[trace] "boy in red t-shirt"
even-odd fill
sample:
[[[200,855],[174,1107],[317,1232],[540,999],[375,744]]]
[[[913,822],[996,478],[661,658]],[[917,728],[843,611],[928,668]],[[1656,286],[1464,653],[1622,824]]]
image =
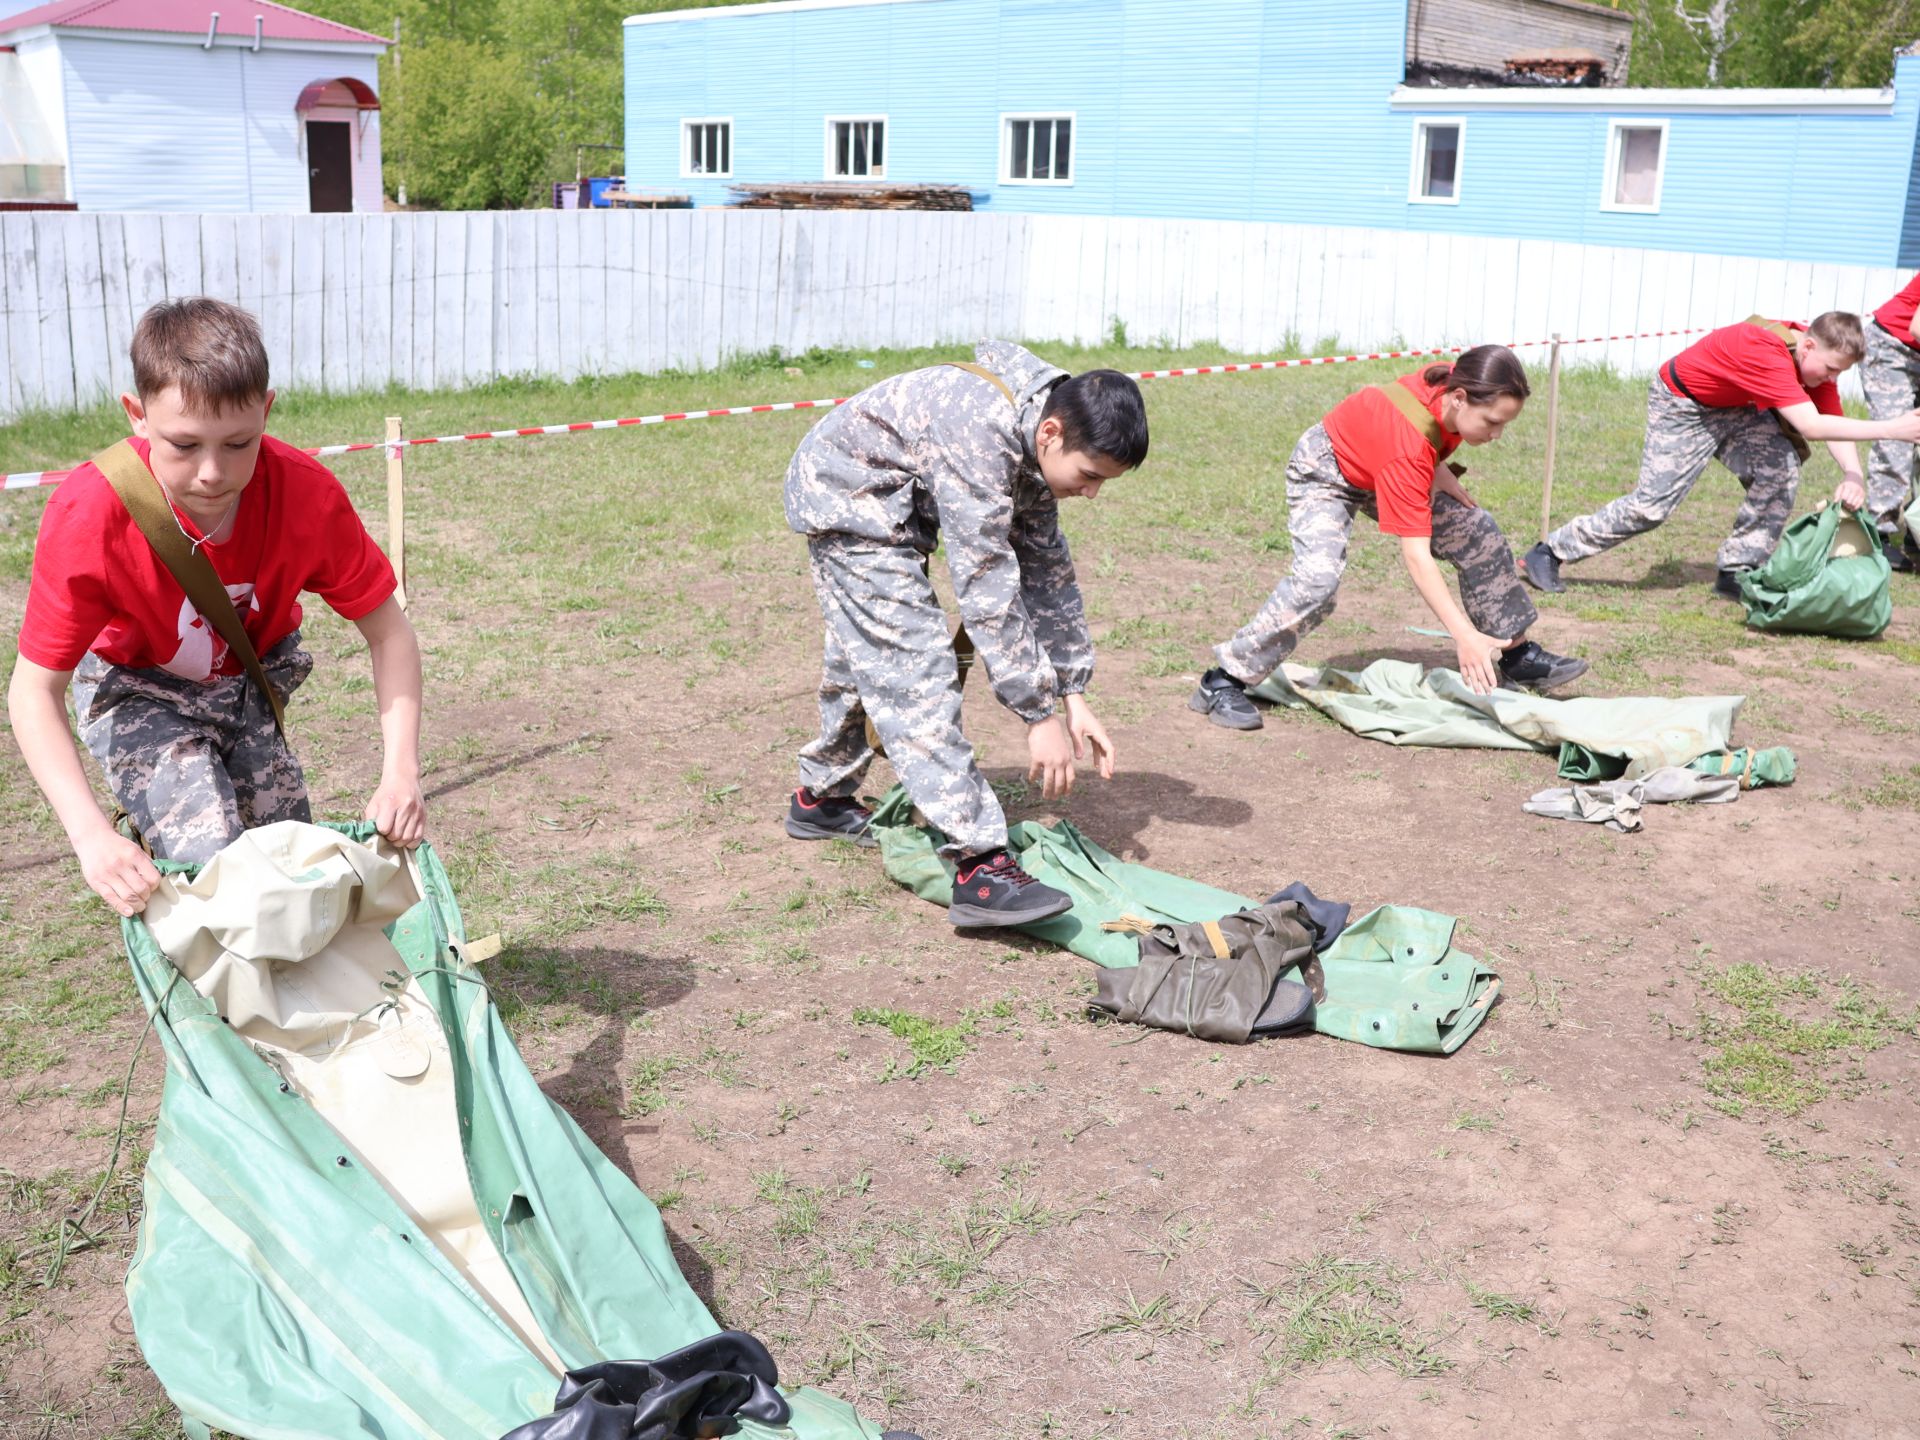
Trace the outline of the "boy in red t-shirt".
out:
[[[1206,672],[1188,706],[1226,728],[1256,730],[1263,722],[1246,689],[1270,675],[1308,633],[1333,612],[1354,514],[1374,515],[1383,533],[1399,537],[1402,559],[1419,593],[1456,643],[1459,671],[1471,689],[1484,694],[1498,687],[1546,689],[1567,683],[1587,671],[1587,661],[1554,655],[1526,637],[1538,616],[1515,572],[1512,550],[1492,516],[1469,497],[1446,460],[1460,444],[1481,445],[1496,439],[1519,413],[1530,391],[1523,367],[1506,348],[1490,344],[1465,351],[1453,365],[1439,364],[1348,396],[1300,439],[1286,469],[1292,567],[1253,619],[1215,651],[1216,667]],[[1456,604],[1435,560],[1449,560],[1460,574],[1461,603]]]
[[[1896,420],[1920,406],[1920,331],[1915,330],[1920,304],[1920,277],[1918,273],[1904,288],[1875,311],[1866,327],[1867,347],[1861,377],[1870,416],[1877,421]],[[1914,497],[1914,445],[1905,439],[1883,438],[1871,445],[1868,464],[1867,506],[1886,545],[1886,554],[1895,571],[1911,572],[1920,566],[1920,548],[1902,519]]]
[[[89,885],[121,915],[139,913],[160,877],[144,850],[117,832],[96,805],[69,727],[63,700],[70,680],[81,736],[155,857],[204,862],[248,827],[311,818],[301,768],[276,727],[272,704],[244,675],[242,663],[194,607],[98,467],[80,465],[56,490],[43,513],[9,698],[10,722],[30,771],[69,835]],[[284,700],[311,671],[312,658],[300,645],[301,591],[313,590],[360,629],[369,644],[385,753],[382,777],[365,813],[391,841],[410,847],[424,838],[425,812],[417,761],[421,684],[419,644],[397,600],[395,575],[329,470],[262,432],[274,399],[259,329],[252,315],[217,300],[198,298],[156,305],[141,318],[130,347],[137,393],[121,396],[139,454],[183,534],[213,562],[272,686]]]
[[[1791,514],[1807,441],[1824,440],[1843,473],[1835,498],[1850,511],[1865,503],[1865,489],[1855,440],[1920,438],[1920,412],[1877,422],[1844,416],[1835,380],[1864,354],[1865,342],[1858,316],[1838,311],[1822,314],[1809,325],[1754,319],[1715,330],[1661,366],[1649,387],[1647,432],[1638,482],[1633,491],[1557,529],[1527,553],[1522,564],[1528,582],[1547,592],[1563,592],[1559,566],[1587,558],[1662,524],[1716,457],[1733,473],[1747,492],[1731,533],[1719,550],[1715,591],[1739,600],[1738,576],[1769,559]]]

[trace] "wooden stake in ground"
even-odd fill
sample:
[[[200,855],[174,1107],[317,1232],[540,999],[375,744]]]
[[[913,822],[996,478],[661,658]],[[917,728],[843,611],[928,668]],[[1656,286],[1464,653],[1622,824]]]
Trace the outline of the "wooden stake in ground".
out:
[[[1557,443],[1557,430],[1561,365],[1561,335],[1556,331],[1551,339],[1545,471],[1541,503],[1540,540],[1544,543],[1551,529],[1550,521]]]
[[[404,469],[404,447],[396,443],[402,439],[402,418],[390,415],[386,420],[387,458],[387,481],[389,556],[397,581],[396,595],[403,609],[408,606],[404,554],[404,502],[403,491]]]

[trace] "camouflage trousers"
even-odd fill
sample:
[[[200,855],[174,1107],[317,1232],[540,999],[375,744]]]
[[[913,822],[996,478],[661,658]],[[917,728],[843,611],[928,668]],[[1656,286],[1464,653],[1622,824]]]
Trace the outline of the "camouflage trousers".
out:
[[[955,856],[992,850],[1008,843],[1004,812],[961,729],[961,681],[945,615],[935,595],[924,556],[913,547],[881,545],[842,536],[809,537],[810,569],[825,624],[823,672],[818,695],[820,735],[798,753],[800,781],[818,795],[852,795],[875,756],[864,732],[869,718],[897,775],[924,818],[949,838],[941,852]]]
[[[1720,570],[1752,569],[1770,557],[1792,512],[1800,471],[1798,455],[1772,412],[1745,408],[1704,407],[1671,392],[1658,374],[1649,386],[1647,429],[1638,481],[1633,491],[1551,532],[1545,543],[1563,563],[1589,558],[1662,524],[1677,507],[1716,457],[1734,474],[1746,492],[1732,530],[1718,552]]]
[[[1867,350],[1860,374],[1871,419],[1880,420],[1894,419],[1920,407],[1920,349],[1902,342],[1871,319],[1866,322]],[[1901,528],[1903,514],[1914,494],[1914,445],[1908,441],[1878,440],[1871,445],[1867,475],[1867,508],[1883,536],[1895,536]]]
[[[160,670],[118,666],[88,653],[76,669],[71,689],[82,739],[104,770],[111,791],[158,858],[189,863],[206,861],[247,829],[283,820],[311,821],[309,804],[301,766],[276,728],[268,701],[245,676],[218,676],[207,682],[195,682]],[[276,644],[261,662],[283,701],[308,677],[313,663],[296,632]]]
[[[1218,666],[1247,685],[1261,682],[1293,652],[1302,639],[1334,612],[1337,588],[1344,569],[1353,516],[1360,511],[1377,520],[1377,497],[1350,484],[1341,472],[1329,438],[1321,425],[1314,425],[1297,444],[1286,470],[1292,561],[1289,575],[1282,579],[1252,621],[1213,651]],[[1452,563],[1458,574],[1463,608],[1478,631],[1506,640],[1523,635],[1539,618],[1518,577],[1513,551],[1490,513],[1438,493],[1433,498],[1431,548],[1435,557]]]

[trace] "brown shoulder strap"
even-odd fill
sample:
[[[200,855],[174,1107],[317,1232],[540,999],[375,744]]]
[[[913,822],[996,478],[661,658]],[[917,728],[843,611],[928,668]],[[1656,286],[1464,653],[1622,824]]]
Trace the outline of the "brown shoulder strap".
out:
[[[1383,393],[1404,418],[1422,435],[1437,453],[1445,447],[1445,436],[1440,423],[1422,403],[1405,386],[1393,382],[1372,387]]]
[[[1800,332],[1780,322],[1756,314],[1748,317],[1743,323],[1757,326],[1785,343],[1789,352],[1797,354],[1797,345]]]
[[[238,613],[211,562],[181,530],[163,490],[128,441],[123,440],[94,456],[92,462],[104,475],[159,558],[180,585],[188,600],[242,661],[246,674],[268,699],[278,729],[284,733],[283,705],[266,675]]]
[[[966,371],[990,382],[1005,397],[1009,404],[1017,407],[1017,402],[1011,390],[999,376],[985,367],[971,362],[950,361],[944,363],[952,368],[956,368]]]
[[[1383,393],[1394,407],[1434,449],[1437,456],[1445,447],[1445,435],[1440,423],[1425,406],[1404,386],[1396,382],[1371,387]],[[1448,467],[1456,477],[1466,474],[1466,466],[1449,462]]]

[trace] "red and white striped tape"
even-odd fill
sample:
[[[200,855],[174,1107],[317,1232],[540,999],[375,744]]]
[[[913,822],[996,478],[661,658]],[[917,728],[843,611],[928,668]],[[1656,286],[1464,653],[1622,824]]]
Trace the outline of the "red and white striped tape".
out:
[[[655,425],[679,421],[838,407],[850,397],[840,397],[688,411],[633,417],[436,436],[336,444],[307,449],[304,453],[317,458],[405,447],[566,434]],[[1249,372],[1461,353],[1469,347],[1456,346],[1371,352],[1131,372],[1135,379],[1142,380]],[[7,473],[0,489],[13,490],[57,484],[67,476],[68,470]],[[1710,326],[1687,329],[1562,339],[1564,345],[1602,343],[1703,333]],[[1509,349],[1553,345],[1553,340],[1509,341]]]

